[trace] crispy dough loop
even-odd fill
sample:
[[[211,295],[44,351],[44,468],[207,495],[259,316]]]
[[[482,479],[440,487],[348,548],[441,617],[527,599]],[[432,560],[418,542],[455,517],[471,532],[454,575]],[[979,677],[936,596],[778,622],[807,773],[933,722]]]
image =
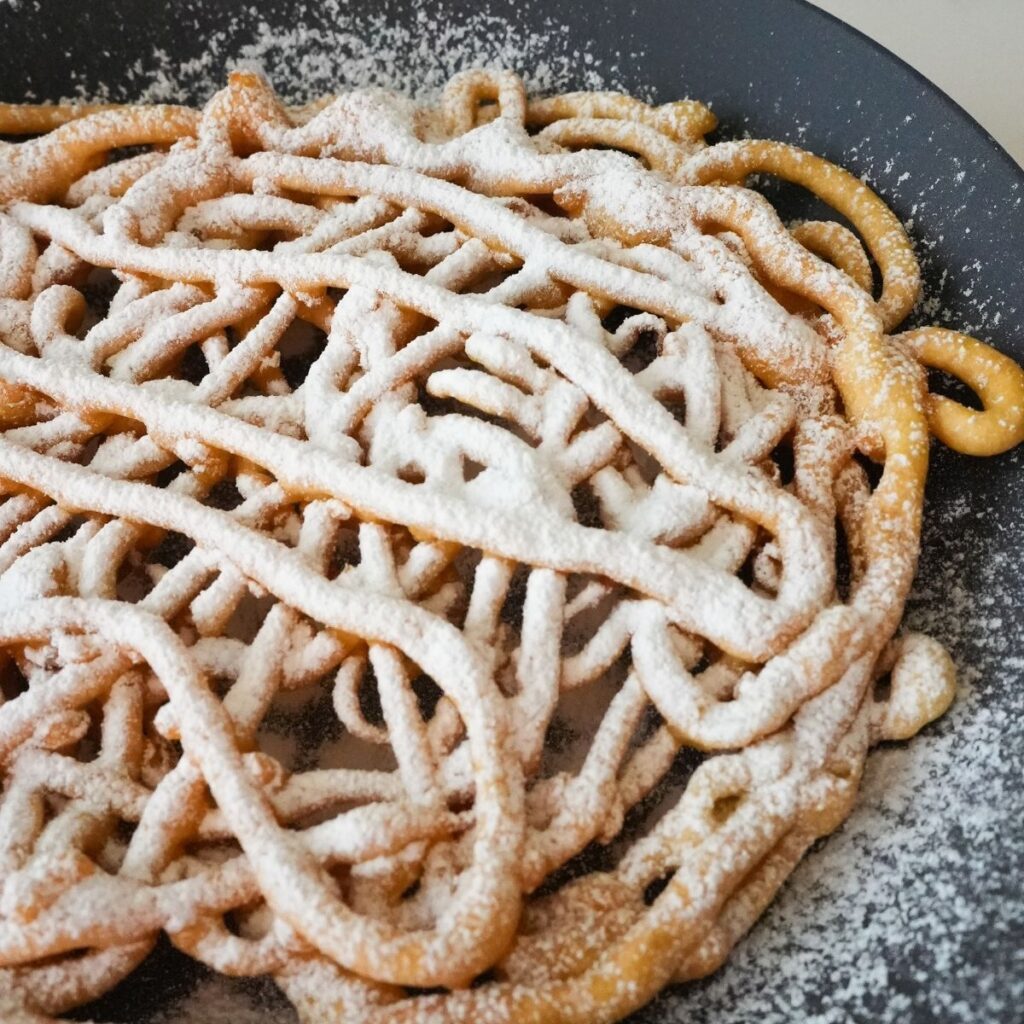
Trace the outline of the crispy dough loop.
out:
[[[916,303],[920,289],[919,267],[907,234],[896,215],[861,180],[826,160],[787,144],[771,141],[752,140],[719,144],[697,155],[684,171],[685,179],[700,183],[717,181],[742,182],[749,174],[762,173],[774,175],[804,186],[852,222],[879,266],[882,277],[882,292],[877,304],[884,330],[891,330],[902,322]]]
[[[898,335],[893,339],[905,343],[923,365],[951,374],[972,389],[983,404],[983,411],[973,410],[943,395],[929,394],[929,424],[932,431],[943,443],[963,454],[982,456],[997,455],[1009,450],[1024,440],[1024,373],[1016,362],[982,342],[958,332],[936,327],[925,327]]]
[[[463,72],[454,76],[446,85],[442,96],[441,109],[449,134],[455,136],[467,133],[478,124],[483,104],[494,105],[494,116],[523,125],[526,113],[526,93],[520,78],[508,71],[489,71],[480,69]]]
[[[639,154],[652,170],[661,171],[671,177],[676,175],[686,156],[686,150],[661,132],[644,124],[605,118],[575,117],[557,119],[539,131],[539,137],[566,147],[602,145]]]
[[[546,126],[563,119],[584,118],[588,120],[604,119],[629,123],[636,122],[656,130],[682,143],[698,143],[717,126],[717,117],[700,101],[682,100],[653,107],[629,95],[609,92],[576,92],[532,100],[528,103],[526,118],[528,124]]]
[[[44,202],[61,196],[75,180],[98,165],[105,153],[122,146],[170,144],[194,134],[199,123],[198,112],[183,107],[155,106],[151,107],[123,107],[99,111],[71,120],[50,132],[21,144],[6,144],[0,151],[0,202],[7,203],[16,198],[30,198]],[[46,166],[46,173],[39,174],[39,165]]]
[[[873,286],[871,268],[868,258],[860,241],[850,230],[835,222],[819,221],[804,221],[790,229],[793,237],[812,252],[822,257],[846,273],[864,291],[870,294]]]
[[[0,108],[0,133],[15,135],[33,135],[49,132],[73,120],[114,109],[137,109],[130,106],[126,107],[112,104],[59,103],[55,104],[27,104],[1,103]]]

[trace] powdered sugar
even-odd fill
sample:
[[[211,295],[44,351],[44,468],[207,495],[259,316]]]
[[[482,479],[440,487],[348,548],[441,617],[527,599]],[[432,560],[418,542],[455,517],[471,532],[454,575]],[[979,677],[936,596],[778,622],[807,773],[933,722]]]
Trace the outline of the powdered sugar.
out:
[[[826,846],[825,854],[837,847],[841,851],[848,835],[855,840],[862,840],[871,847],[857,850],[864,859],[865,866],[861,874],[858,870],[857,877],[858,886],[862,886],[864,881],[877,879],[878,875],[873,869],[873,862],[870,858],[889,848],[889,844],[896,845],[895,841],[890,839],[888,831],[892,826],[889,816],[906,810],[910,799],[911,788],[924,784],[924,775],[932,771],[935,765],[946,762],[937,760],[949,754],[956,747],[944,746],[940,741],[953,734],[948,733],[945,727],[940,727],[934,744],[935,760],[924,759],[916,760],[913,748],[908,752],[885,752],[880,760],[893,774],[902,771],[903,775],[898,784],[892,784],[892,776],[878,769],[869,768],[865,788],[867,795],[875,795],[878,802],[872,809],[879,821],[871,817],[871,825],[858,830],[854,821],[839,840]],[[839,1006],[846,1008],[861,1005],[870,1009],[873,988],[885,982],[886,974],[875,965],[865,964],[862,973],[844,988],[842,981],[834,987],[838,994]],[[967,724],[963,740],[949,740],[950,743],[972,741],[966,737],[973,737],[979,742],[986,741],[994,735],[997,728],[1006,729],[1007,722],[993,722],[991,718],[986,719],[984,712],[972,692],[970,700],[964,700],[965,710],[971,709],[974,713]],[[189,1012],[198,1015],[221,1006],[221,990],[220,985],[204,989],[208,994],[201,996]],[[892,921],[885,920],[879,930],[868,933],[868,937],[883,940],[892,935]],[[949,593],[955,593],[958,601],[962,600],[966,603],[970,598],[970,592],[963,588],[957,592],[950,592],[943,595],[948,602],[948,607],[959,611],[956,601],[949,601]],[[991,635],[989,631],[998,627],[988,618],[978,623],[979,634],[986,636]],[[979,812],[978,820],[991,834],[991,816],[984,810]],[[934,854],[924,850],[916,862],[911,855],[908,861],[930,864]],[[849,921],[845,919],[842,923],[843,942],[848,948],[849,938]],[[820,924],[821,907],[812,907],[809,919]],[[848,901],[851,894],[843,893],[847,906],[875,905],[871,903],[859,903],[855,893],[852,904]],[[821,959],[814,957],[808,967],[811,973],[820,969]],[[830,949],[830,945],[822,941],[818,949],[818,955],[822,956]],[[329,73],[327,69],[312,67],[308,72],[313,75]],[[795,980],[802,976],[808,985],[802,991],[810,991],[809,975],[801,976],[798,972],[793,975]],[[969,561],[972,552],[965,549],[963,555],[958,557],[960,562]],[[804,913],[805,903],[800,903],[800,910],[795,912],[803,925],[804,919],[799,916]],[[776,913],[785,913],[786,902],[784,897]],[[812,882],[821,879],[822,866],[812,877]],[[758,938],[755,938],[749,945],[756,955]],[[716,980],[705,991],[714,992],[720,981]],[[964,860],[958,860],[951,854],[958,868],[964,867]],[[866,886],[861,890],[866,901],[870,895]],[[928,807],[928,803],[922,804],[914,800],[913,807]],[[978,802],[978,795],[973,792],[972,797],[976,806],[981,806]],[[1007,611],[1000,609],[999,614],[1006,622]],[[785,929],[786,941],[792,938],[791,930]],[[957,514],[962,520],[968,513],[962,509]],[[260,51],[264,57],[273,50],[265,48]],[[808,867],[802,868],[802,875],[806,882]],[[820,1011],[825,1014],[834,1013],[827,1006]],[[977,732],[970,732],[971,722],[977,726]],[[966,615],[957,622],[971,622]],[[913,846],[914,839],[906,839],[907,845]],[[946,946],[945,955],[947,959],[952,955]],[[741,1000],[735,1000],[733,1006],[742,1006]],[[903,851],[896,851],[902,863]],[[993,1002],[992,1006],[994,1011],[998,1011],[999,1007]],[[807,934],[805,930],[797,925],[801,934]],[[774,976],[777,969],[776,963],[770,977]],[[923,900],[927,903],[927,893],[923,893]],[[741,953],[737,955],[737,962],[745,954]],[[955,1008],[947,1009],[950,1014],[955,1013]],[[982,760],[973,763],[977,764],[988,764]],[[970,784],[975,785],[980,781],[980,777]],[[883,779],[888,789],[884,790],[882,783]],[[758,934],[763,936],[765,929],[761,929]],[[892,1006],[899,1006],[898,999]],[[807,902],[813,903],[813,895]],[[959,920],[963,924],[965,920],[963,916]],[[202,1016],[197,1016],[197,1020],[204,1020]],[[823,1016],[822,1020],[831,1019]],[[733,972],[732,977],[738,976]],[[882,793],[886,794],[883,800]]]
[[[289,6],[287,27],[282,19],[271,24],[260,4],[236,10],[223,28],[207,37],[203,54],[184,63],[159,47],[127,68],[123,86],[129,88],[131,98],[146,102],[204,101],[222,84],[227,68],[253,67],[267,74],[286,98],[299,103],[345,88],[384,87],[420,97],[436,93],[453,74],[468,67],[520,69],[532,91],[551,92],[563,88],[570,80],[583,88],[615,88],[619,79],[619,62],[640,60],[640,52],[612,53],[568,32],[567,27],[548,17],[540,0],[529,0],[500,17],[482,10],[468,11],[460,17],[439,17],[420,7],[398,23],[385,13],[363,10],[346,0],[303,1]],[[75,94],[78,99],[103,99],[112,95],[107,88],[82,88]],[[188,26],[194,0],[177,5],[176,18]]]
[[[1019,479],[1020,455],[1013,455],[998,473],[1011,499],[981,509],[964,491],[926,511],[922,568],[908,608],[907,624],[950,643],[959,660],[960,692],[950,712],[910,743],[883,747],[869,757],[856,809],[842,829],[806,858],[753,933],[735,950],[728,967],[697,990],[666,996],[646,1020],[684,1021],[705,1012],[736,1023],[755,1017],[769,1024],[788,1024],[795,1016],[814,1024],[911,1019],[963,1022],[1012,1020],[1024,994],[1024,984],[1013,952],[1024,941],[1024,924],[1015,887],[1023,861],[1018,824],[1024,819],[1024,797],[1011,778],[1024,738],[1024,692],[1020,683],[1024,661],[1010,653],[1024,651],[1024,627],[1013,588],[1021,560],[1004,539],[1024,528]],[[949,454],[938,454],[938,473],[951,470]]]
[[[270,1019],[276,1024],[286,1024],[295,1019],[294,1012],[270,985],[233,986],[222,978],[212,977],[200,981],[192,992],[158,1013],[151,1024],[267,1024]],[[268,1008],[273,1015],[268,1017]]]

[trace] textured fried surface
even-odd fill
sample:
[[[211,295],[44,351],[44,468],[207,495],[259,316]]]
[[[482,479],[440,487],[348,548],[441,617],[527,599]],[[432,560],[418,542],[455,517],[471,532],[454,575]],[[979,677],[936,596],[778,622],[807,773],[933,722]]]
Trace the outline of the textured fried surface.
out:
[[[846,817],[871,742],[910,736],[947,707],[955,688],[951,661],[934,640],[896,633],[916,562],[929,433],[972,455],[1000,452],[1022,439],[1024,380],[1016,364],[973,339],[937,328],[891,336],[918,297],[917,263],[898,219],[853,176],[777,142],[703,143],[715,119],[693,101],[652,108],[622,95],[573,94],[528,102],[515,75],[471,72],[454,79],[436,108],[377,92],[352,93],[287,110],[259,77],[239,72],[205,108],[3,108],[0,130],[47,133],[0,149],[0,482],[0,639],[4,660],[0,709],[0,1007],[46,1018],[94,998],[131,972],[160,935],[224,974],[273,974],[305,1021],[613,1021],[666,985],[714,971],[758,916],[810,844]],[[820,221],[785,228],[766,201],[740,184],[753,171],[778,175],[817,192],[859,231]],[[923,364],[960,376],[982,399],[981,411],[927,393]]]

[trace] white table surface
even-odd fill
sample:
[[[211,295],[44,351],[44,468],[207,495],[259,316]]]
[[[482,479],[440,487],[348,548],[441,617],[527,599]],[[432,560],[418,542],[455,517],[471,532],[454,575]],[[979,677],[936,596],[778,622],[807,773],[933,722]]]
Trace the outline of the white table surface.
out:
[[[1024,0],[812,0],[816,5],[852,25],[908,62],[966,109],[1024,166]]]

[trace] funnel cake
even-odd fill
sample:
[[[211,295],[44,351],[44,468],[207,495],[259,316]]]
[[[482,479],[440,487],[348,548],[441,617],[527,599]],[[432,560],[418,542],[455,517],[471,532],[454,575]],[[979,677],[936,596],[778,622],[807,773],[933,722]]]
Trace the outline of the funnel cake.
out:
[[[845,820],[872,743],[909,737],[946,709],[956,689],[953,663],[935,640],[897,630],[916,566],[930,433],[969,455],[998,454],[1024,438],[1024,376],[1014,362],[972,338],[934,327],[893,335],[918,298],[918,268],[901,223],[858,179],[812,155],[775,142],[704,143],[715,118],[695,101],[652,107],[623,95],[581,93],[529,100],[515,74],[473,71],[453,78],[436,106],[363,90],[288,109],[258,75],[238,71],[201,112],[177,107],[0,106],[0,130],[36,136],[0,149],[0,646],[0,1008],[27,1020],[46,1020],[95,998],[128,976],[164,932],[178,948],[224,975],[272,975],[305,1022],[593,1022],[619,1020],[662,988],[718,969],[814,840]],[[806,186],[849,221],[783,225],[767,200],[742,185],[755,172]],[[980,410],[928,392],[926,366],[956,375],[979,395]]]

